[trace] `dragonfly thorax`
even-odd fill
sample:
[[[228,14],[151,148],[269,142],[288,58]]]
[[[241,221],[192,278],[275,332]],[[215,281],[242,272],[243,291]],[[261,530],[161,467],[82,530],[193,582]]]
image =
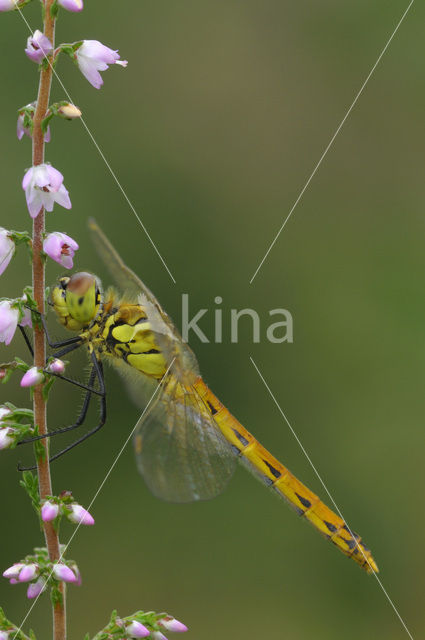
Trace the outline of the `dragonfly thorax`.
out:
[[[88,327],[99,313],[101,306],[102,298],[100,284],[99,280],[92,274],[85,272],[79,272],[69,277],[63,277],[59,279],[59,285],[53,288],[51,299],[53,308],[57,315],[60,322],[67,328],[73,331],[80,331]]]

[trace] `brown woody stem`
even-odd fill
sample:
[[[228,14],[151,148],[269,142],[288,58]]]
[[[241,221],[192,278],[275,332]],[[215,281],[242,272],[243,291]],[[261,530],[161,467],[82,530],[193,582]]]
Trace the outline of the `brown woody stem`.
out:
[[[50,64],[41,70],[37,102],[33,123],[32,152],[32,164],[35,166],[44,163],[44,136],[41,126],[42,121],[45,117],[48,109],[52,79],[52,68]],[[33,261],[32,265],[33,283],[33,293],[39,311],[44,314],[45,308],[45,274],[44,263],[41,257],[45,224],[45,212],[43,207],[33,222]],[[40,499],[42,500],[48,495],[52,495],[52,487],[49,460],[49,443],[47,438],[40,441],[44,451],[42,456],[37,456],[37,463]],[[53,622],[54,626],[53,635],[54,640],[66,640],[66,603],[65,582],[60,582],[61,601],[53,604]],[[40,434],[47,434],[46,405],[43,395],[41,384],[34,388],[33,404],[35,423],[38,427]],[[60,547],[58,535],[51,522],[45,522],[44,527],[44,535],[51,562],[57,562],[60,557]],[[34,326],[34,365],[39,368],[44,368],[46,353],[45,335],[41,327]],[[51,8],[54,0],[44,0],[44,33],[54,46],[55,28],[55,19],[51,14]]]

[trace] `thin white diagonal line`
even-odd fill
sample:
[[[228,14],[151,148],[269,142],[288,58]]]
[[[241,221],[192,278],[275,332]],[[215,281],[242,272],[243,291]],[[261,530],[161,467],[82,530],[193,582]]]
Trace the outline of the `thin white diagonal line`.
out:
[[[145,415],[162,385],[162,380],[165,380],[168,373],[173,365],[175,358],[173,358],[164,375],[161,381],[155,389],[141,415],[132,429],[111,465],[104,478],[100,484],[87,508],[88,512],[89,511],[103,488],[112,471],[116,465],[123,452],[133,435],[140,421]],[[38,594],[11,640],[15,640],[18,633],[22,631],[22,627],[28,618],[41,595],[46,590],[44,589]],[[66,544],[59,558],[56,562],[60,563],[79,529],[81,525],[81,521],[80,521]],[[46,580],[46,585],[53,574],[53,570],[52,570]]]
[[[174,284],[176,284],[176,281],[155,243],[149,233],[119,180],[92,133],[82,116],[80,118],[81,122],[112,177],[127,203],[143,230],[153,248],[157,254],[164,267],[168,273]],[[74,105],[74,103],[68,91],[53,67],[49,60],[49,65],[51,68],[53,74],[59,83],[70,103]],[[32,36],[35,35],[33,31],[22,11],[19,7],[17,7],[18,11]],[[40,47],[43,52],[44,53],[42,47]]]
[[[409,4],[373,66],[370,71],[348,110],[339,125],[312,172],[278,231],[250,280],[251,285],[279,237],[286,224],[297,206],[328,152],[358,100],[379,63],[385,53],[398,30],[414,2],[414,0],[411,0]]]
[[[337,512],[345,523],[353,539],[356,539],[341,511],[312,461],[310,457],[293,428],[270,388],[264,377],[258,367],[253,358],[250,355],[250,359],[259,376],[281,415],[284,419],[313,470],[323,487]],[[384,587],[380,579],[364,553],[360,545],[357,544],[358,548],[367,562],[372,572],[384,594],[411,640],[413,640],[413,636],[411,634],[399,612]]]

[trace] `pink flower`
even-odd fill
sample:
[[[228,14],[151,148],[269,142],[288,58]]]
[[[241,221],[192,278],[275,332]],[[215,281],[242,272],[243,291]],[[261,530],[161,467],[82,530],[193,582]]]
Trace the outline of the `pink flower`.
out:
[[[13,443],[14,442],[14,438],[9,435],[13,433],[13,430],[8,427],[4,428],[0,428],[0,450],[6,449],[10,447]]]
[[[40,577],[35,583],[31,583],[28,587],[27,592],[27,597],[30,599],[36,598],[37,596],[41,594],[44,589],[45,585],[45,581],[44,578]]]
[[[18,140],[22,139],[25,134],[32,139],[32,132],[30,128],[24,125],[24,114],[19,112],[17,123],[17,134]],[[44,136],[44,140],[46,143],[50,142],[51,137],[50,126],[48,126],[47,130]]]
[[[44,376],[43,372],[38,369],[38,368],[34,366],[27,370],[27,371],[22,378],[20,384],[21,387],[30,387],[35,386],[39,384],[44,381]]]
[[[24,564],[22,563],[16,563],[4,571],[2,575],[6,578],[10,580],[11,579],[17,579],[19,575],[20,572],[24,566]]]
[[[8,235],[8,231],[0,226],[0,275],[4,272],[13,256],[15,251],[15,244],[11,237]]]
[[[168,616],[159,620],[157,623],[165,629],[172,632],[185,632],[189,629],[185,625],[171,616]]]
[[[128,635],[132,638],[143,638],[151,634],[150,633],[149,629],[139,622],[135,620],[125,628]]]
[[[102,86],[103,80],[99,72],[107,69],[110,64],[118,64],[126,68],[128,62],[120,60],[118,52],[111,49],[102,44],[98,41],[94,40],[84,40],[82,45],[76,50],[76,59],[80,70],[93,87],[98,89]]]
[[[82,578],[80,572],[78,568],[74,563],[72,566],[72,570],[73,572],[76,577],[75,585],[77,586],[81,586],[82,582]]]
[[[32,564],[25,565],[21,570],[18,578],[19,582],[27,582],[31,581],[38,576],[39,568],[37,564],[31,563]]]
[[[32,327],[32,322],[31,313],[30,309],[26,308],[24,308],[22,318],[19,323],[20,326],[25,327],[25,326]]]
[[[41,511],[41,519],[45,522],[49,522],[55,519],[59,512],[59,505],[52,502],[48,501],[43,504]]]
[[[12,411],[5,406],[0,406],[0,426],[1,424],[3,419],[6,417],[11,415]]]
[[[47,56],[53,51],[53,47],[50,41],[40,30],[36,30],[27,40],[27,47],[25,50],[27,57],[38,64]]]
[[[16,330],[19,318],[19,313],[18,309],[11,306],[10,301],[4,300],[0,302],[0,342],[5,342],[6,345],[9,345],[11,341]]]
[[[163,634],[159,631],[153,631],[151,635],[152,640],[168,640],[164,634]]]
[[[28,209],[31,217],[35,219],[43,206],[48,211],[52,211],[55,202],[67,209],[72,207],[68,192],[63,184],[63,175],[49,164],[41,164],[30,168],[26,173],[23,179],[22,186],[25,192]]]
[[[53,232],[47,236],[43,243],[43,251],[51,258],[66,268],[69,269],[73,268],[73,257],[75,252],[79,247],[77,243],[70,237],[64,233],[60,232]]]
[[[49,363],[47,369],[53,373],[56,374],[60,375],[64,373],[65,369],[65,364],[62,360],[58,359],[54,359],[53,361]]]
[[[76,504],[70,505],[71,512],[67,514],[68,519],[72,522],[77,524],[90,525],[94,525],[95,521],[89,512],[80,505]]]
[[[0,640],[8,640],[9,638],[9,632],[5,631],[0,631]]]
[[[61,6],[65,9],[72,12],[79,12],[83,10],[83,0],[58,0],[58,4]]]
[[[60,563],[58,563],[53,566],[53,574],[56,579],[67,582],[72,583],[77,582],[77,578],[73,571],[65,565]]]
[[[24,4],[24,0],[16,0],[16,2],[13,0],[0,0],[0,12],[9,11],[19,7]]]

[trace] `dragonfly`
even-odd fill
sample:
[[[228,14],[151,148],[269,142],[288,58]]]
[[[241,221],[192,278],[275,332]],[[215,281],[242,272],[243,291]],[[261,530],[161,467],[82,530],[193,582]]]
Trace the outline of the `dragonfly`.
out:
[[[210,499],[222,493],[233,474],[238,461],[292,507],[295,512],[368,573],[378,573],[378,567],[370,551],[359,536],[348,527],[345,521],[299,480],[260,443],[229,411],[218,399],[202,379],[195,356],[153,294],[137,275],[126,265],[95,221],[91,218],[89,226],[95,246],[118,288],[110,288],[104,293],[99,279],[91,273],[81,272],[59,279],[59,284],[53,288],[50,303],[60,323],[78,335],[60,342],[53,342],[50,338],[44,317],[41,318],[49,345],[55,349],[54,357],[58,358],[82,346],[87,348],[92,366],[87,385],[82,384],[64,376],[59,376],[85,389],[85,396],[81,411],[73,425],[48,432],[48,437],[81,427],[86,417],[91,398],[96,394],[100,400],[100,417],[97,425],[51,458],[55,459],[98,431],[106,422],[106,395],[103,368],[104,361],[112,364],[125,379],[131,396],[144,410],[134,433],[134,445],[138,468],[151,492],[163,500],[179,503]]]

